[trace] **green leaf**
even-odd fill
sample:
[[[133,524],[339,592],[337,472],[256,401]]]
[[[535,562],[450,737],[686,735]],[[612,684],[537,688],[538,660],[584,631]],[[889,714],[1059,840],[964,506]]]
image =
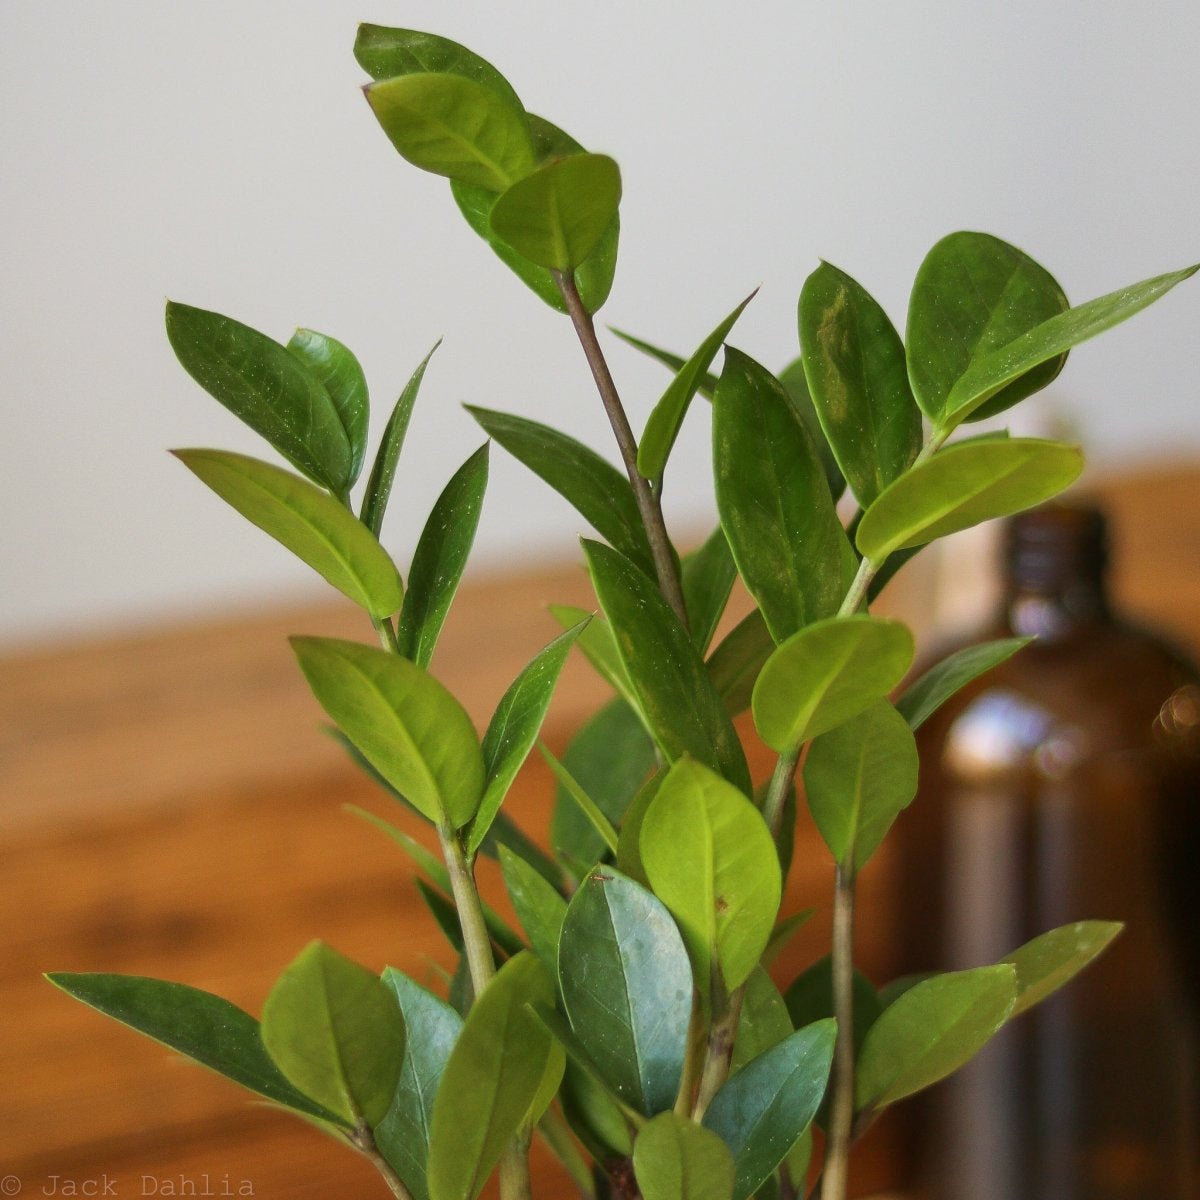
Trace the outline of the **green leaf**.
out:
[[[653,572],[653,559],[632,489],[626,476],[594,452],[574,439],[543,425],[523,418],[467,405],[468,410],[490,436],[567,500],[604,539],[648,572]]]
[[[740,574],[757,601],[775,640],[780,642],[813,621],[836,613],[858,565],[838,518],[812,438],[779,382],[745,354],[727,347],[724,367],[714,400],[713,431],[715,484],[720,518]]]
[[[434,505],[415,549],[406,593],[397,628],[399,652],[422,668],[428,666],[451,603],[461,580],[479,521],[488,475],[488,446],[485,442],[463,465],[450,480]]]
[[[755,288],[708,336],[688,360],[677,368],[675,376],[650,414],[638,447],[638,469],[645,478],[653,480],[661,477],[689,406],[707,375],[710,365],[744,309],[758,292]]]
[[[1031,642],[1032,638],[1019,637],[995,640],[963,648],[937,664],[908,686],[896,702],[896,707],[915,732],[943,703],[972,681],[1006,660]]]
[[[945,429],[973,416],[987,415],[997,410],[994,400],[1007,385],[1074,346],[1122,322],[1150,305],[1175,286],[1200,270],[1198,265],[1142,281],[1062,312],[972,363],[955,383],[947,399],[941,425]]]
[[[867,505],[911,464],[923,446],[922,420],[908,383],[904,346],[882,307],[853,278],[826,262],[807,278],[799,302],[799,327],[803,365],[814,405],[830,447],[860,504]]]
[[[395,995],[403,1016],[407,1033],[403,1066],[387,1115],[374,1132],[378,1148],[403,1181],[416,1200],[428,1200],[426,1177],[430,1126],[434,1100],[443,1069],[462,1028],[462,1019],[454,1009],[398,971],[389,967],[383,972],[382,981]]]
[[[882,1108],[941,1080],[975,1055],[1010,1016],[1016,997],[1016,970],[1010,963],[939,975],[914,985],[886,1008],[867,1034],[856,1072],[856,1107]]]
[[[784,1001],[791,1022],[798,1028],[832,1017],[834,1012],[832,966],[831,956],[827,955],[818,960],[793,980],[786,990]],[[882,1012],[883,1006],[878,993],[867,977],[860,970],[854,969],[851,982],[853,1038],[856,1053],[861,1047],[869,1030]]]
[[[351,455],[347,488],[353,485],[361,471],[365,456],[369,417],[369,396],[365,375],[357,359],[347,347],[333,338],[309,329],[297,329],[285,348],[310,370],[321,382],[335,407],[345,432]]]
[[[615,854],[617,849],[617,834],[611,823],[596,803],[579,784],[551,751],[543,744],[539,744],[539,750],[560,785],[579,808],[601,838],[610,853]]]
[[[513,109],[507,97],[464,75],[440,73],[420,73],[399,76],[370,84],[363,90],[378,121],[399,154],[420,169],[499,193],[533,170],[535,164],[532,142],[524,114]]]
[[[560,1053],[543,1027],[527,1010],[528,1003],[553,1004],[553,981],[536,957],[527,951],[509,960],[474,1002],[443,1071],[434,1101],[430,1133],[428,1183],[431,1200],[475,1200],[511,1138],[520,1131],[536,1097],[543,1089],[548,1058]]]
[[[187,985],[134,976],[94,973],[52,973],[45,977],[63,991],[86,1004],[262,1096],[291,1110],[343,1126],[346,1120],[297,1090],[269,1058],[261,1042],[258,1020],[226,1000]]]
[[[823,431],[810,391],[802,360],[799,356],[779,372],[777,378],[792,401],[794,409],[809,431],[828,484],[832,499],[837,503],[845,492],[846,481]]]
[[[921,545],[997,517],[1007,516],[1036,505],[1056,495],[1076,479],[1084,466],[1079,447],[1040,439],[1011,439],[994,441],[971,441],[946,447],[890,485],[864,513],[855,538],[861,554],[878,564],[893,552]]]
[[[732,1152],[735,1170],[734,1200],[745,1200],[769,1177],[814,1118],[827,1086],[836,1032],[836,1022],[827,1019],[800,1029],[747,1064],[718,1091],[703,1118],[703,1125],[719,1135]]]
[[[444,686],[414,664],[395,655],[357,643],[323,638],[292,638],[292,644],[311,689],[323,708],[381,775],[430,821],[458,828],[470,821],[482,796],[484,781],[483,759],[470,717]]]
[[[918,403],[935,425],[941,426],[952,409],[949,396],[960,377],[979,360],[1067,308],[1067,300],[1058,282],[1042,267],[1018,248],[987,234],[964,231],[947,235],[931,249],[918,271],[910,299],[906,335],[909,377]],[[1050,383],[1065,364],[1065,354],[1007,388],[983,416],[1000,412]]]
[[[594,1159],[601,1161],[615,1156],[628,1157],[632,1152],[632,1140],[629,1122],[621,1108],[599,1078],[575,1062],[568,1051],[568,1060],[559,1098],[565,1116],[573,1131]]]
[[[753,971],[770,938],[781,899],[782,883],[775,843],[758,809],[735,787],[696,761],[683,757],[666,774],[642,820],[639,842],[642,864],[655,894],[666,904],[679,923],[690,952],[698,985],[706,993],[711,968],[718,966],[727,991],[740,987]]]
[[[574,606],[551,604],[547,610],[565,629],[591,617],[590,621],[577,640],[577,645],[589,663],[627,705],[637,714],[639,722],[645,727],[644,720],[638,709],[638,700],[620,657],[611,627],[606,619]]]
[[[795,934],[815,915],[816,909],[810,907],[791,914],[778,922],[762,958],[763,967],[771,967]]]
[[[585,539],[583,544],[596,594],[613,630],[621,659],[638,700],[638,706],[668,762],[687,754],[709,766],[747,793],[750,789],[749,773],[738,737],[704,665],[679,620],[660,595],[655,584],[629,560],[608,547]]]
[[[904,717],[886,700],[879,700],[863,712],[813,740],[804,765],[805,792],[811,813],[825,843],[838,863],[860,869],[877,849],[896,818],[916,795],[919,761],[913,733]]]
[[[576,1037],[621,1101],[650,1116],[673,1107],[683,1067],[692,1005],[692,973],[685,946],[670,913],[649,891],[607,867],[597,867],[585,878],[569,904],[559,944],[559,985],[566,1011]]]
[[[720,642],[708,660],[707,666],[714,685],[731,716],[738,715],[750,706],[753,689],[761,670],[776,648],[774,641],[759,609],[754,609]]]
[[[242,455],[207,449],[186,449],[173,452],[196,476],[254,525],[266,532],[321,575],[324,579],[375,618],[388,617],[402,605],[403,587],[395,565],[370,530],[332,496],[282,468]]]
[[[761,965],[755,967],[747,980],[730,1068],[731,1076],[752,1060],[781,1042],[793,1032],[794,1027],[783,998],[765,968]]]
[[[701,654],[706,652],[726,607],[736,575],[736,568],[723,530],[719,525],[701,547],[682,560],[681,579],[692,642]]]
[[[378,537],[381,531],[384,515],[394,482],[396,468],[415,402],[429,361],[441,343],[440,338],[416,369],[398,399],[383,433],[364,495],[360,512],[362,522]]]
[[[283,1074],[299,1089],[354,1126],[361,1120],[375,1128],[386,1116],[404,1063],[405,1025],[394,995],[373,973],[315,940],[285,969],[265,1001],[261,1029],[263,1045]]]
[[[630,346],[658,362],[676,375],[688,362],[682,356],[656,346],[630,333],[610,326],[610,332]],[[709,372],[704,370],[699,376],[696,391],[710,401],[715,393],[718,379]]]
[[[341,497],[352,480],[352,451],[342,416],[320,378],[285,347],[255,330],[220,314],[169,301],[166,308],[166,331],[172,347],[181,364],[200,386],[270,443],[282,455],[309,478]]]
[[[664,1112],[648,1122],[638,1135],[633,1152],[633,1166],[641,1196],[646,1200],[732,1200],[734,1174],[731,1154],[719,1136],[673,1112]]]
[[[506,847],[500,847],[500,860],[506,889],[516,915],[527,935],[533,950],[550,971],[557,971],[558,942],[567,905],[561,894],[536,870]]]
[[[474,818],[467,844],[468,853],[474,854],[482,845],[517,773],[523,764],[537,738],[557,681],[572,645],[586,626],[581,622],[553,640],[521,671],[500,700],[485,733],[482,744],[486,783],[484,794]]]
[[[582,154],[553,160],[513,184],[494,201],[489,218],[491,231],[527,259],[550,270],[567,273],[577,268],[591,255],[617,214],[621,195],[621,179],[617,162],[603,154]]]
[[[899,682],[911,663],[914,648],[911,632],[898,622],[862,615],[830,618],[807,627],[780,645],[765,664],[755,685],[752,702],[755,724],[762,739],[780,753],[788,752],[860,713],[887,694]]]
[[[1004,959],[1016,969],[1016,1001],[1008,1019],[1015,1018],[1063,986],[1102,952],[1121,931],[1124,926],[1119,922],[1089,920],[1076,922],[1050,931],[1025,944]]]

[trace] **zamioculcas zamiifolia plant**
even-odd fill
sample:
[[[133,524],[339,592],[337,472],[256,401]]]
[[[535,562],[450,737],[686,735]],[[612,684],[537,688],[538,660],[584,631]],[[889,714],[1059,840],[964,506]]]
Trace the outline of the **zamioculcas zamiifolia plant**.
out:
[[[364,25],[355,44],[371,112],[397,151],[415,166],[444,178],[469,227],[577,336],[616,439],[621,468],[567,434],[514,414],[471,408],[484,432],[570,502],[596,533],[582,544],[597,610],[553,609],[564,630],[513,681],[482,734],[428,666],[469,553],[484,496],[489,449],[475,450],[441,492],[403,574],[380,540],[407,428],[429,358],[419,364],[386,421],[367,475],[368,391],[362,367],[341,341],[304,328],[283,344],[234,319],[177,302],[167,305],[166,332],[182,365],[204,389],[261,435],[287,465],[207,448],[175,452],[201,481],[364,610],[378,644],[296,637],[297,663],[347,748],[398,802],[436,829],[440,859],[378,816],[364,813],[416,861],[430,907],[460,954],[445,998],[390,967],[381,976],[315,941],[287,967],[255,1017],[186,984],[100,974],[52,974],[59,988],[294,1112],[371,1160],[396,1197],[473,1200],[495,1170],[504,1200],[531,1196],[527,1149],[537,1135],[560,1157],[582,1196],[693,1200],[845,1196],[849,1148],[882,1110],[954,1072],[1008,1022],[1068,980],[1118,932],[1100,920],[1053,930],[998,962],[875,989],[853,967],[854,880],[918,789],[914,730],[957,689],[1021,648],[1018,640],[970,648],[905,687],[914,649],[907,627],[871,614],[872,601],[901,564],[937,538],[1044,501],[1072,483],[1083,465],[1077,446],[962,429],[1004,411],[1056,378],[1073,346],[1134,315],[1196,270],[1172,271],[1072,307],[1052,275],[1018,249],[985,233],[955,232],[934,245],[916,273],[903,338],[863,285],[823,262],[799,291],[799,357],[776,374],[730,343],[742,299],[686,359],[626,337],[670,368],[671,377],[639,436],[631,427],[593,324],[616,270],[622,178],[616,163],[525,108],[505,77],[466,47],[430,34]],[[552,858],[505,816],[504,797],[533,746],[565,658],[581,652],[612,687],[613,699],[577,732],[561,762],[541,747],[559,782]],[[780,911],[799,773],[803,797],[836,865],[831,955],[790,981],[767,970],[802,915]],[[681,556],[664,524],[660,501],[674,442],[700,395],[710,402],[718,525],[700,548]],[[481,902],[473,873],[478,854],[499,858],[519,930]],[[777,763],[768,780],[753,779],[733,722],[746,709]],[[711,644],[737,577],[755,602],[751,614]]]

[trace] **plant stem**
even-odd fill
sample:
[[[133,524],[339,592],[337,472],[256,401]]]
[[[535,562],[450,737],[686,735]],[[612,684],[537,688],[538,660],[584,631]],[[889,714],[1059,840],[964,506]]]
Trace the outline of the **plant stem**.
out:
[[[784,809],[793,779],[800,752],[798,747],[795,751],[780,754],[764,800],[763,815],[773,840],[778,838]]]
[[[577,1146],[566,1121],[554,1106],[548,1109],[538,1124],[538,1130],[570,1175],[584,1200],[595,1200],[596,1194],[591,1168]]]
[[[868,558],[863,558],[854,579],[837,615],[841,617],[853,615],[858,612],[867,593],[871,581],[882,564],[872,563]]]
[[[495,974],[495,962],[477,888],[461,842],[454,830],[439,825],[438,832],[443,856],[449,873],[454,900],[463,934],[464,946],[473,988],[476,996],[480,995]]]
[[[745,984],[727,996],[724,1008],[711,1027],[703,1071],[692,1112],[692,1120],[699,1122],[716,1094],[728,1077],[745,995]],[[714,1000],[720,982],[714,978]]]
[[[502,1200],[532,1200],[531,1183],[528,1164],[528,1157],[531,1135],[528,1130],[522,1134],[518,1134],[505,1149],[499,1165],[499,1189]]]
[[[370,1128],[365,1122],[360,1122],[359,1126],[349,1137],[351,1144],[372,1163],[388,1185],[391,1192],[399,1200],[413,1200],[413,1196],[388,1162],[379,1152]]]
[[[833,1083],[821,1195],[821,1200],[845,1200],[848,1162],[853,1120],[855,1063],[853,1017],[853,929],[855,894],[855,876],[853,864],[838,866],[836,872],[833,917],[832,950],[833,1001],[837,1032],[832,1072]]]
[[[581,300],[573,276],[567,273],[554,272],[554,277],[562,295],[590,368],[620,451],[650,546],[660,590],[686,629],[687,616],[680,577],[671,543],[665,525],[659,497],[637,468],[637,443],[598,339],[592,317]]]

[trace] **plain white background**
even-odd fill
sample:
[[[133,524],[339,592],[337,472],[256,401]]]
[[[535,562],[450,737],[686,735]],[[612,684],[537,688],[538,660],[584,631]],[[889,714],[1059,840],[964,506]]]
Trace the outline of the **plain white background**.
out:
[[[165,453],[167,447],[206,444],[259,453],[258,443],[175,365],[161,328],[165,296],[226,312],[284,341],[301,324],[345,340],[362,359],[381,415],[434,340],[446,337],[426,379],[385,532],[403,561],[442,482],[482,440],[461,402],[511,410],[570,429],[607,452],[607,434],[568,324],[526,291],[459,220],[444,181],[419,173],[396,157],[365,107],[351,50],[357,20],[435,30],[466,43],[504,70],[528,106],[621,161],[624,183],[622,260],[604,320],[686,353],[754,285],[763,288],[730,340],[775,368],[795,356],[795,297],[820,256],[857,276],[902,328],[910,280],[930,244],[954,228],[984,228],[1022,246],[1052,270],[1075,302],[1200,258],[1199,4],[1180,2],[845,3],[750,0],[739,5],[554,0],[514,3],[348,0],[4,0],[0,7],[0,83],[3,390],[0,394],[0,641],[73,638],[131,624],[319,592],[305,568],[234,515]],[[1077,425],[1094,462],[1104,465],[1200,452],[1200,281],[1190,282],[1132,323],[1077,351],[1052,392],[1055,412]],[[582,525],[572,511],[497,450],[475,564],[485,571],[569,554]],[[699,531],[711,522],[706,415],[699,405],[668,483],[668,510],[677,527]],[[657,368],[616,344],[610,357],[638,428],[666,379]]]

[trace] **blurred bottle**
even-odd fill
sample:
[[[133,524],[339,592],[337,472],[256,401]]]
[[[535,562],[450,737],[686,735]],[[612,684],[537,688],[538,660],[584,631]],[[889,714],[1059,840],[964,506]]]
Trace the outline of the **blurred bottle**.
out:
[[[1032,634],[1039,640],[956,696],[921,729],[921,793],[899,824],[907,970],[958,969],[993,962],[1039,933],[1081,918],[1118,919],[1128,926],[1107,951],[1067,988],[1007,1027],[976,1061],[937,1090],[922,1113],[920,1194],[934,1200],[1188,1200],[1197,1195],[1197,1018],[1200,1006],[1200,675],[1168,643],[1114,616],[1105,591],[1106,528],[1096,509],[1054,505],[1011,521],[1004,551],[1005,592],[997,618],[976,640]]]

